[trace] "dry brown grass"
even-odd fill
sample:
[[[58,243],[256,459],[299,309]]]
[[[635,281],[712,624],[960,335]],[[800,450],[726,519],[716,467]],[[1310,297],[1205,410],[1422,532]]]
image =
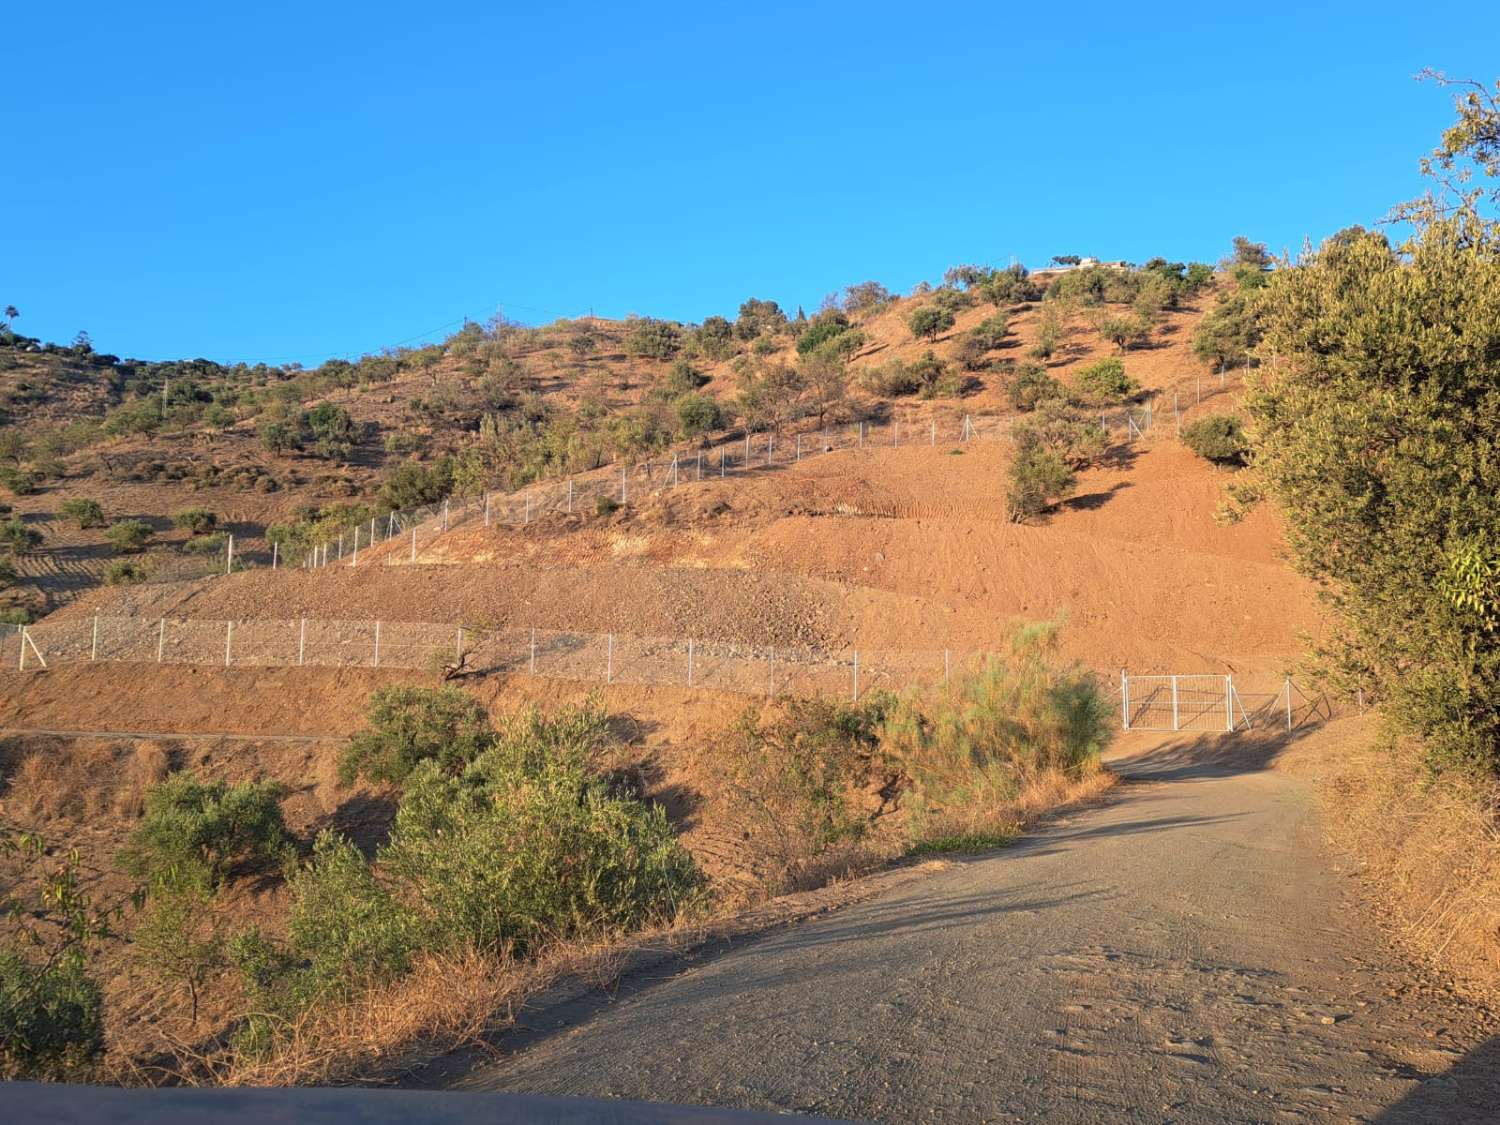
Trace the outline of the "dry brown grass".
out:
[[[37,748],[25,754],[9,778],[4,799],[6,815],[13,820],[35,824],[56,821],[78,822],[95,819],[110,812],[126,818],[140,815],[146,789],[167,775],[169,763],[166,751],[155,743],[141,743],[126,751],[105,743],[82,743],[74,746]]]
[[[1418,745],[1382,733],[1373,720],[1352,720],[1317,758],[1317,771],[1330,809],[1330,833],[1337,847],[1355,857],[1400,938],[1415,953],[1458,982],[1491,995],[1500,994],[1500,785],[1491,780],[1430,777],[1423,767]]]

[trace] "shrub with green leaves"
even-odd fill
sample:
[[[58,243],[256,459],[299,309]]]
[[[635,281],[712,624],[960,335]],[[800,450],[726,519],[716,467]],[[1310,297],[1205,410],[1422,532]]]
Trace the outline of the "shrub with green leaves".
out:
[[[304,441],[305,431],[300,419],[292,420],[281,418],[267,420],[261,423],[257,431],[260,442],[265,449],[274,454],[283,454],[301,449]]]
[[[1008,397],[1015,408],[1024,411],[1034,410],[1044,401],[1062,399],[1066,393],[1059,380],[1052,376],[1041,363],[1025,362],[1018,366],[1008,383],[1006,389]]]
[[[907,316],[907,324],[914,337],[935,341],[940,334],[954,326],[955,318],[953,312],[936,304],[926,304],[915,309]]]
[[[173,523],[177,528],[187,530],[196,535],[205,535],[213,532],[217,524],[218,517],[213,511],[203,508],[190,508],[175,513],[173,517]]]
[[[676,326],[666,321],[650,318],[639,318],[632,322],[625,341],[626,350],[634,355],[664,360],[672,357],[681,348],[681,333]]]
[[[106,565],[103,576],[104,584],[111,586],[121,586],[137,584],[145,581],[147,574],[145,567],[138,561],[127,559],[114,559]]]
[[[1097,405],[1118,402],[1136,393],[1140,386],[1127,375],[1123,362],[1115,357],[1105,357],[1078,370],[1074,377],[1073,386],[1074,395],[1082,404]]]
[[[689,393],[678,398],[674,406],[677,415],[679,431],[686,438],[696,438],[723,426],[723,415],[718,403],[713,399],[697,393]]]
[[[835,311],[818,315],[798,338],[796,346],[799,355],[808,355],[850,330],[850,322],[843,313]]]
[[[106,523],[102,508],[98,502],[91,499],[76,498],[64,501],[58,511],[63,517],[73,520],[80,529],[103,527]]]
[[[30,495],[36,493],[38,486],[37,476],[31,471],[9,466],[0,466],[0,485],[6,488],[14,495]]]
[[[443,460],[430,465],[408,460],[402,462],[389,472],[381,486],[380,492],[381,500],[392,510],[402,510],[436,502],[447,496],[452,486],[451,463]]]
[[[105,537],[114,549],[121,552],[138,551],[145,547],[154,534],[151,525],[143,520],[132,519],[115,522],[106,530]]]
[[[292,840],[284,825],[280,802],[286,791],[281,783],[269,780],[230,783],[220,779],[204,781],[191,771],[176,771],[146,793],[142,819],[117,857],[123,870],[150,883],[219,886],[237,865],[253,869],[287,862],[295,852]]]
[[[28,525],[18,515],[0,522],[0,549],[4,549],[15,555],[25,554],[39,546],[43,541],[43,535],[39,530]]]
[[[103,1051],[102,989],[85,971],[82,955],[65,955],[45,964],[33,960],[8,941],[0,947],[0,1078],[60,1079],[71,1075]]]
[[[1065,459],[1056,451],[1047,447],[1031,430],[1018,428],[1013,455],[1008,469],[1007,514],[1010,521],[1020,523],[1029,522],[1049,510],[1055,502],[1071,492],[1075,483],[1075,474]]]
[[[1221,465],[1244,465],[1250,446],[1240,418],[1230,415],[1211,415],[1199,419],[1181,428],[1181,438],[1188,448],[1205,459]]]
[[[339,758],[339,778],[346,785],[361,777],[374,781],[402,782],[422,762],[435,761],[444,771],[457,772],[493,742],[493,732],[484,708],[471,696],[454,686],[435,689],[393,684],[376,690],[367,702],[368,729],[356,734]]]

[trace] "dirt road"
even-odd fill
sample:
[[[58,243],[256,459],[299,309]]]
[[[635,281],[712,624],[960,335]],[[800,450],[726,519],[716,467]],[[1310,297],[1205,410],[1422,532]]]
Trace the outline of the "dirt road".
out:
[[[801,1112],[886,1122],[1071,1121],[1495,1120],[1500,1111],[1500,1060],[1485,1015],[1412,971],[1389,949],[1325,850],[1313,798],[1303,781],[1265,766],[1265,747],[1219,740],[1174,743],[1115,763],[1131,781],[1111,804],[1071,816],[1015,846],[823,918],[625,982],[616,996],[537,1013],[507,1046],[513,1053],[457,1080],[458,1086],[546,1094],[580,1094]]]

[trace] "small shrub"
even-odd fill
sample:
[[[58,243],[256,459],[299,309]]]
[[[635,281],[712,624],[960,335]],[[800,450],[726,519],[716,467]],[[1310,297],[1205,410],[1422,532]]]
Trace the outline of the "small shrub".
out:
[[[666,397],[674,399],[697,390],[707,383],[709,379],[685,359],[678,358],[673,363],[666,376],[662,381],[661,387]]]
[[[1211,415],[1199,419],[1182,428],[1181,439],[1194,453],[1214,463],[1224,465],[1244,465],[1251,447],[1239,418],[1229,415]]]
[[[402,510],[436,502],[448,495],[452,485],[449,467],[445,461],[430,466],[413,461],[403,461],[388,473],[380,489],[381,500],[392,510]]]
[[[120,586],[138,584],[146,579],[147,573],[144,567],[137,561],[125,559],[115,559],[107,564],[103,577],[105,584],[111,586]]]
[[[1072,490],[1076,479],[1073,471],[1059,454],[1033,441],[1018,440],[1009,468],[1009,486],[1007,494],[1007,515],[1012,522],[1027,522],[1046,512],[1054,503]]]
[[[625,343],[627,351],[634,355],[665,360],[671,358],[681,347],[681,334],[675,325],[665,321],[648,318],[643,318],[636,321],[627,336]]]
[[[192,508],[177,512],[173,517],[173,524],[178,528],[187,530],[196,535],[205,535],[213,531],[217,524],[217,515],[208,509],[200,508]]]
[[[1074,393],[1081,403],[1092,405],[1097,405],[1119,401],[1139,391],[1139,385],[1127,375],[1122,361],[1114,357],[1107,357],[1081,368],[1074,377]]]
[[[339,777],[346,786],[361,776],[373,781],[403,782],[418,764],[431,760],[450,773],[462,768],[490,744],[494,735],[483,707],[456,686],[439,689],[390,685],[374,691],[367,706],[368,729],[356,735],[339,759]]]
[[[197,535],[189,539],[183,544],[183,548],[186,552],[198,555],[212,555],[224,553],[226,548],[227,534],[222,532],[216,532],[211,534]]]
[[[600,495],[596,497],[595,508],[596,515],[600,517],[607,517],[618,511],[621,506],[620,502],[609,496]]]
[[[31,613],[26,609],[19,607],[12,607],[0,611],[0,624],[17,625],[29,625],[33,621]]]
[[[858,377],[859,383],[874,395],[891,397],[914,394],[921,388],[921,381],[907,364],[898,359],[891,359],[882,364],[869,366],[860,370]]]
[[[98,502],[93,499],[68,499],[59,508],[60,514],[66,518],[73,520],[80,529],[96,528],[105,526],[105,520],[102,508]]]
[[[231,784],[222,780],[204,781],[188,770],[172,774],[146,792],[142,820],[119,853],[118,862],[126,872],[155,884],[218,886],[237,863],[253,866],[286,862],[294,850],[279,805],[286,788],[276,781],[249,781]]]
[[[954,313],[933,303],[918,307],[907,316],[907,324],[914,337],[935,341],[940,334],[953,326],[955,321]]]
[[[1139,315],[1129,316],[1110,316],[1102,318],[1098,323],[1098,328],[1102,337],[1114,343],[1123,352],[1134,345],[1146,342],[1150,338],[1151,320]]]
[[[39,530],[28,525],[17,515],[0,522],[0,548],[6,549],[16,555],[24,554],[34,549],[42,543],[43,537]]]
[[[799,354],[805,356],[811,354],[826,344],[849,331],[850,325],[847,317],[843,314],[835,311],[821,314],[798,337],[796,347]]]
[[[1024,411],[1034,410],[1044,401],[1061,399],[1066,395],[1062,384],[1039,363],[1027,362],[1019,366],[1009,381],[1006,389],[1008,397],[1015,408]]]
[[[102,992],[98,984],[84,971],[83,957],[66,955],[45,965],[33,961],[8,942],[0,948],[0,1078],[62,1078],[99,1055],[103,1048]]]
[[[679,429],[684,437],[695,438],[722,427],[723,423],[722,412],[717,402],[713,399],[697,393],[689,393],[678,398],[675,405]]]
[[[258,428],[258,436],[263,448],[274,454],[283,454],[302,448],[304,434],[302,426],[297,422],[281,419],[274,419],[263,422]]]
[[[0,589],[8,588],[18,581],[18,572],[12,559],[0,557]]]
[[[32,495],[38,490],[38,481],[35,474],[30,471],[8,466],[0,467],[0,485],[2,485],[15,495]]]
[[[133,519],[119,521],[109,527],[105,533],[105,537],[114,549],[121,552],[141,550],[152,537],[153,533],[151,526],[143,520]]]

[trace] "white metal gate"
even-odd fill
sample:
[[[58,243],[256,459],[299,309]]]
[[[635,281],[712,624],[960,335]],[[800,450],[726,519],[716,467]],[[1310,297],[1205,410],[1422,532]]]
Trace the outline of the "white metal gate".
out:
[[[1195,674],[1191,675],[1131,675],[1121,672],[1121,699],[1124,730],[1202,731],[1230,731],[1249,728],[1250,723],[1230,675]]]

